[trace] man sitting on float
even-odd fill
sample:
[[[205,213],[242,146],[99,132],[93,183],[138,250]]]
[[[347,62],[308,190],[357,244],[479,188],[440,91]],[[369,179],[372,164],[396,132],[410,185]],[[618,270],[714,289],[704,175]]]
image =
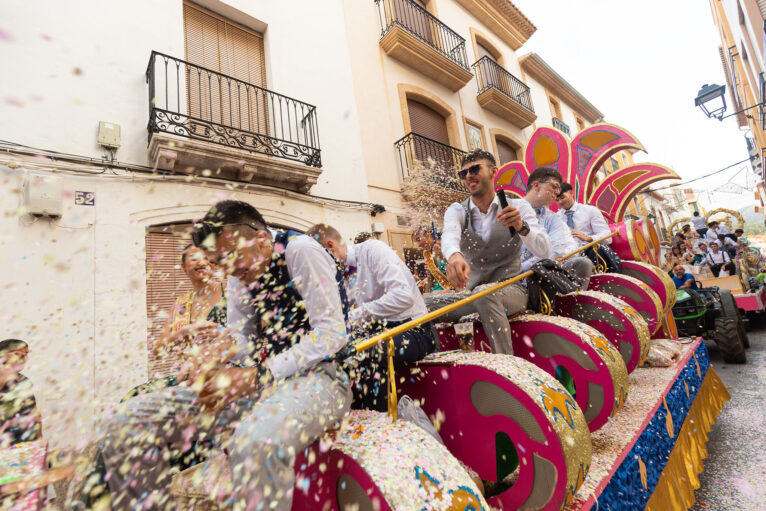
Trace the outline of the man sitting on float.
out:
[[[191,235],[195,245],[203,248],[209,260],[229,273],[227,329],[219,331],[221,352],[206,354],[212,363],[202,364],[193,386],[182,385],[139,396],[122,403],[106,423],[103,456],[108,471],[113,509],[168,508],[166,493],[171,481],[170,453],[203,437],[220,442],[224,432],[232,433],[225,446],[236,492],[234,507],[290,510],[294,479],[293,458],[346,415],[352,399],[347,375],[330,360],[348,341],[344,320],[341,277],[331,256],[313,239],[297,233],[271,233],[260,213],[252,205],[238,201],[223,201],[214,205]],[[239,363],[224,365],[230,358]],[[234,343],[239,347],[233,359]]]
[[[447,276],[452,286],[461,292],[433,295],[426,298],[426,305],[432,310],[454,302],[501,281],[507,280],[521,273],[520,260],[522,243],[534,255],[541,258],[551,258],[551,243],[528,203],[520,199],[511,199],[507,207],[502,208],[494,190],[494,180],[498,171],[493,155],[483,150],[474,150],[464,156],[458,175],[471,196],[461,203],[452,203],[444,214],[444,227],[442,237],[442,251],[447,263]],[[513,354],[508,317],[525,310],[528,298],[526,289],[519,282],[505,287],[487,296],[442,316],[442,321],[455,321],[465,315],[478,312],[494,353]]]
[[[532,207],[536,214],[539,223],[544,227],[552,245],[553,258],[558,258],[577,250],[578,246],[569,229],[564,223],[561,217],[552,212],[549,207],[561,192],[562,178],[558,170],[542,167],[533,171],[527,179],[527,193],[524,200]],[[587,289],[593,269],[593,263],[585,256],[573,256],[562,263],[564,267],[573,271],[582,280],[582,289]],[[525,246],[522,248],[521,263],[522,272],[528,270],[541,259],[535,256]]]
[[[556,201],[560,209],[557,213],[569,228],[573,237],[575,237],[580,246],[586,245],[594,240],[610,234],[611,231],[600,210],[594,206],[579,203],[574,200],[572,184],[562,182],[561,191]],[[600,243],[611,244],[611,238],[608,238]]]
[[[393,249],[381,241],[373,239],[356,244],[347,244],[336,229],[326,224],[316,224],[307,231],[307,236],[314,238],[332,254],[336,261],[345,266],[345,278],[350,308],[348,319],[356,337],[367,337],[427,314],[426,306],[412,274]],[[386,344],[380,345],[360,355],[360,365],[352,407],[382,411],[387,411],[386,359]],[[395,350],[393,360],[395,370],[401,370],[404,366],[418,361],[437,350],[431,328],[420,325],[394,337]]]

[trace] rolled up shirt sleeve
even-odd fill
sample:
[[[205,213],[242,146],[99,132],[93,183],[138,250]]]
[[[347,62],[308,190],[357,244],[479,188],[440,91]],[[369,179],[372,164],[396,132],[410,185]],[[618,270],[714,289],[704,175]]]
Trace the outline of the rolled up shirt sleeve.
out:
[[[535,212],[526,201],[518,199],[511,200],[511,205],[518,209],[521,214],[521,219],[528,224],[530,231],[526,236],[521,236],[523,243],[531,253],[541,259],[552,258],[552,248],[550,239],[546,233],[544,228],[538,221]]]
[[[314,240],[306,236],[301,236],[288,243],[285,255],[288,271],[297,291],[304,300],[311,330],[289,349],[267,360],[266,363],[275,378],[285,378],[310,367],[338,352],[348,342],[341,300],[336,277],[336,266],[327,252]]]
[[[442,253],[447,262],[453,254],[460,252],[460,243],[462,232],[462,228],[465,218],[465,210],[459,203],[453,203],[446,210],[444,216],[444,222],[443,231],[441,239],[442,243]]]

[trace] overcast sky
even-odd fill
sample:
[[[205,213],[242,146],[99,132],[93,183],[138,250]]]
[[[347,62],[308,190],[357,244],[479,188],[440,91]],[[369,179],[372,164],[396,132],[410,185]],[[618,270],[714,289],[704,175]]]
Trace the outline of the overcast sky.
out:
[[[620,0],[512,0],[537,27],[537,31],[519,51],[519,55],[532,51],[537,53],[606,115],[604,120],[624,127],[641,140],[648,153],[636,153],[637,161],[652,161],[673,168],[685,181],[732,164],[748,157],[744,136],[733,117],[720,122],[706,117],[693,103],[698,91],[704,83],[726,84],[718,52],[719,40],[708,2],[704,0],[643,0],[639,2]],[[752,191],[740,194],[717,193],[711,197],[716,207],[740,208],[754,202]],[[742,165],[690,185],[696,190],[712,190],[730,181]],[[745,186],[747,173],[752,173],[749,167],[734,178],[733,182]],[[729,91],[727,87],[727,113],[731,112]]]

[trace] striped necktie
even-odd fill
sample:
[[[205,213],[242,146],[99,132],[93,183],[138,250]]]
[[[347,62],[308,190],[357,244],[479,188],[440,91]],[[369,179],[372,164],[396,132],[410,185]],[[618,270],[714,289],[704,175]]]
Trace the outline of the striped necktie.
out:
[[[574,211],[570,209],[565,211],[566,221],[567,225],[570,229],[574,229],[575,228],[573,219]]]

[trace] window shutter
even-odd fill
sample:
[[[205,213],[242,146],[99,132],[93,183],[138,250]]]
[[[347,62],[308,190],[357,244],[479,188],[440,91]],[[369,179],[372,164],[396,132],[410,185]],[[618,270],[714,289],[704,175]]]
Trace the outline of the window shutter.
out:
[[[190,62],[227,76],[223,77],[191,69],[191,76],[186,76],[191,116],[262,134],[269,134],[266,107],[269,100],[263,91],[247,84],[265,88],[265,54],[262,34],[247,29],[186,1],[184,7],[186,59]]]
[[[408,100],[408,109],[411,127],[411,131],[416,134],[427,137],[443,144],[449,145],[449,138],[445,119],[439,113],[422,103],[412,100]]]
[[[488,49],[484,46],[478,42],[476,43],[478,54],[478,58],[477,60],[482,58],[486,56],[490,58],[491,60],[495,61],[497,60],[493,53]]]
[[[502,165],[506,163],[518,160],[517,152],[511,145],[505,142],[500,139],[496,139],[496,143],[499,157],[498,164]]]
[[[148,332],[149,366],[149,373],[150,377],[167,375],[173,360],[154,359],[151,352],[155,340],[161,335],[168,313],[175,302],[178,296],[192,289],[191,284],[181,265],[181,254],[189,242],[189,237],[177,234],[178,226],[166,227],[169,232],[147,232],[146,237],[146,275]]]

